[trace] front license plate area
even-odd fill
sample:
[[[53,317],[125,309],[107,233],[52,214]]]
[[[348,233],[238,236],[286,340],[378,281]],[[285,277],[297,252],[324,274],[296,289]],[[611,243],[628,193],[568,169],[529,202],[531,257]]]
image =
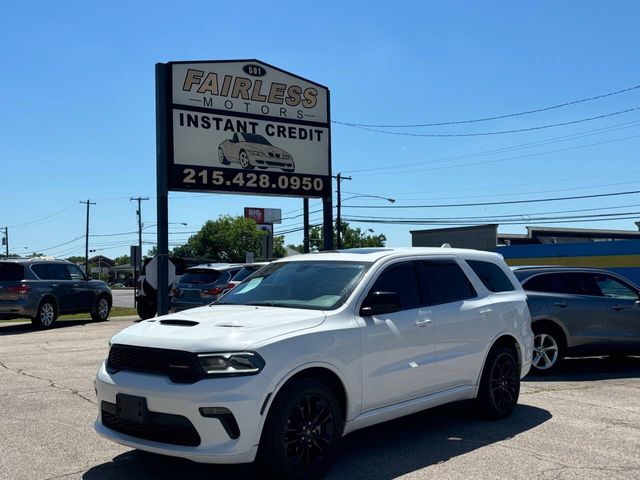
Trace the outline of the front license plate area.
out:
[[[120,419],[142,424],[148,421],[149,413],[146,398],[124,394],[116,394],[116,416]]]

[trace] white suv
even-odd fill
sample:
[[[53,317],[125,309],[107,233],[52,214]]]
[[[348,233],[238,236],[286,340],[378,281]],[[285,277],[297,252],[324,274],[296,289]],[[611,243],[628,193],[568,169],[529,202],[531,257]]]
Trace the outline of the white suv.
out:
[[[96,385],[99,408],[95,429],[107,438],[138,449],[210,463],[251,463],[257,456],[282,477],[314,478],[326,469],[341,437],[355,430],[452,401],[475,398],[486,414],[497,419],[508,416],[517,403],[521,378],[530,370],[533,340],[525,293],[499,254],[448,248],[416,248],[412,249],[358,249],[290,257],[269,264],[211,305],[141,322],[113,336],[108,357],[97,374]]]

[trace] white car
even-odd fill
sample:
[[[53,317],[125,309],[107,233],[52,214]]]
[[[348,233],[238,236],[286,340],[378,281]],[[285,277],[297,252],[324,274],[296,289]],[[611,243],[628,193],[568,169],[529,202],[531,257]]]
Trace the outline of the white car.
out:
[[[247,169],[253,169],[256,167],[263,169],[270,168],[278,168],[286,172],[293,172],[295,169],[295,165],[292,155],[284,150],[271,144],[267,139],[260,135],[245,133],[235,133],[231,139],[223,141],[219,146],[218,151],[218,158],[221,164],[228,165],[231,163],[239,163],[242,168]]]
[[[100,413],[95,424],[97,432],[116,442],[142,450],[209,463],[245,463],[258,458],[282,478],[315,478],[327,468],[341,437],[357,429],[453,401],[476,398],[485,413],[494,418],[508,417],[517,402],[521,381],[531,366],[533,342],[529,312],[522,287],[498,254],[449,248],[379,249],[348,250],[291,257],[272,262],[211,305],[141,322],[120,332],[111,339],[109,356],[98,372],[95,384]]]

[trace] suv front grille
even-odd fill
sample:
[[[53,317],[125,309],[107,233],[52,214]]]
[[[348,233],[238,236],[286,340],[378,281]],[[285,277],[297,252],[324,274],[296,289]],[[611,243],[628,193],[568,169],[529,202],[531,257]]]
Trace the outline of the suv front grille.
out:
[[[101,406],[102,422],[104,426],[112,430],[134,437],[173,445],[192,446],[198,446],[201,442],[201,438],[193,425],[186,417],[175,415],[154,412],[150,412],[150,417],[148,422],[142,424],[116,417],[116,404],[103,401]]]
[[[195,354],[183,351],[113,344],[110,350],[107,362],[107,369],[111,374],[120,371],[130,371],[168,376],[175,383],[194,383],[204,377],[204,372]]]

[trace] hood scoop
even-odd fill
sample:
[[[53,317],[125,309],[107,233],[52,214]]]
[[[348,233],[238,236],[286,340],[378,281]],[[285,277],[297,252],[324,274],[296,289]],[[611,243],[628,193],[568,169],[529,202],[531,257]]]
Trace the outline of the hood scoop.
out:
[[[187,327],[191,327],[195,326],[199,324],[199,322],[189,320],[171,319],[166,319],[168,320],[163,320],[159,322],[159,323],[163,325],[180,326]]]

